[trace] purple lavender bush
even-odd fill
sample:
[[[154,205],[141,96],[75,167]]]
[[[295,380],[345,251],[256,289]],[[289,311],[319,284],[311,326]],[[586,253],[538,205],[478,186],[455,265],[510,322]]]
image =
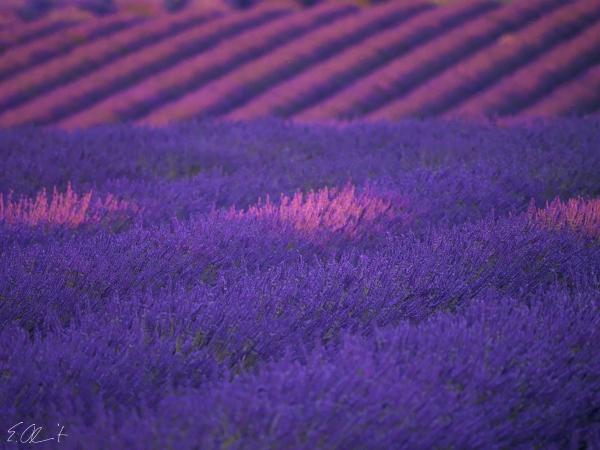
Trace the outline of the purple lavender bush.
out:
[[[597,120],[583,119],[506,126],[429,120],[334,126],[304,125],[268,120],[249,123],[206,120],[153,129],[122,125],[71,132],[37,128],[0,130],[0,419],[3,448],[25,448],[37,442],[68,449],[140,448],[297,449],[596,449],[600,440],[600,210],[600,137]]]

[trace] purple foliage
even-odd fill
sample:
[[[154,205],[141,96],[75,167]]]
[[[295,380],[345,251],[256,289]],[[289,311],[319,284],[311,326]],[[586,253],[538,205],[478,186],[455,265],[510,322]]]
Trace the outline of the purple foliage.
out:
[[[506,127],[429,121],[351,125],[333,128],[264,121],[253,123],[195,122],[158,130],[122,126],[69,133],[31,128],[0,131],[0,347],[0,424],[4,443],[17,422],[44,427],[37,440],[55,437],[64,425],[60,448],[252,448],[432,449],[436,448],[595,449],[600,438],[600,258],[598,190],[600,167],[596,121],[574,120]],[[57,186],[50,200],[44,193]]]

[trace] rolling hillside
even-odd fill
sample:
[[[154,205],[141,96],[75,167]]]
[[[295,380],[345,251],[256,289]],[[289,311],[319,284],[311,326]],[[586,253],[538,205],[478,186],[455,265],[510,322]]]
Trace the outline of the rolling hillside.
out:
[[[22,22],[15,16],[0,22],[0,127],[33,124],[74,128],[129,121],[154,126],[196,117],[215,116],[239,121],[274,115],[295,121],[396,120],[412,116],[474,117],[482,116],[503,118],[566,115],[600,115],[600,3],[596,0],[522,0],[510,2],[483,0],[444,1],[396,0],[368,5],[363,2],[335,0],[304,7],[297,3],[266,1],[242,10],[208,2],[171,13],[141,14],[126,8],[101,16],[73,8],[54,11],[34,21]]]

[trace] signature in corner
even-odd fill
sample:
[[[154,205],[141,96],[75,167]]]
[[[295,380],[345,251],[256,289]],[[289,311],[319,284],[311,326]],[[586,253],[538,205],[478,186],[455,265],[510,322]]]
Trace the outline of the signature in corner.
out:
[[[35,423],[30,425],[26,428],[18,435],[18,431],[14,429],[25,422],[20,422],[9,428],[8,432],[10,435],[6,442],[18,442],[23,443],[36,444],[45,442],[56,439],[52,437],[42,440],[37,440],[38,436],[41,432],[43,427],[36,427]],[[56,437],[58,443],[60,441],[61,437],[65,437],[69,435],[63,433],[64,426],[62,426]],[[15,435],[16,434],[19,436],[18,441]],[[14,435],[16,440],[12,440]],[[57,425],[60,427],[60,424]]]

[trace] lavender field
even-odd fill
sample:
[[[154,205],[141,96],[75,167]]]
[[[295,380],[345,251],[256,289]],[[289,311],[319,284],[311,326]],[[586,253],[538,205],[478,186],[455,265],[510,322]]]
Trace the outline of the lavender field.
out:
[[[0,9],[0,449],[118,449],[561,450],[600,450],[600,2],[596,0],[54,0],[1,0]]]
[[[13,128],[0,131],[0,421],[3,430],[2,448],[135,449],[598,449],[600,440],[600,151],[599,120],[562,118],[529,123],[455,122],[438,119],[311,126],[268,118],[252,122],[192,121],[159,128],[112,125],[71,132],[50,128]]]
[[[175,121],[216,117],[238,120],[275,117],[305,122],[349,120],[371,121],[439,117],[496,117],[583,116],[600,114],[600,2],[596,0],[451,0],[386,0],[192,0],[177,10],[146,15],[131,6],[135,3],[171,4],[179,0],[55,0],[89,7],[85,11],[57,7],[28,22],[0,21],[0,128],[22,125],[49,125],[69,129],[128,122],[159,127]],[[91,4],[113,4],[113,9],[94,9],[98,14],[90,13]],[[51,4],[52,0],[11,0],[20,3]]]

